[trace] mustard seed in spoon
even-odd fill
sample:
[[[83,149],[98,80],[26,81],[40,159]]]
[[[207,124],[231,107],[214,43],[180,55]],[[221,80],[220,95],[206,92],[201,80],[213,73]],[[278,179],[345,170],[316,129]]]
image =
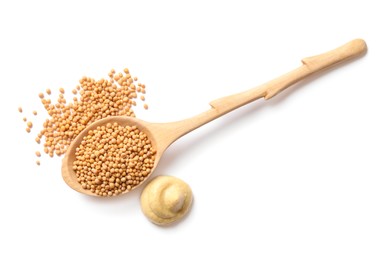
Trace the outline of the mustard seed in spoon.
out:
[[[101,196],[115,196],[130,190],[144,180],[150,173],[154,165],[155,153],[147,136],[135,126],[122,126],[117,123],[108,123],[90,130],[83,138],[80,144],[76,149],[75,156],[73,163],[73,169],[78,181],[84,189]]]

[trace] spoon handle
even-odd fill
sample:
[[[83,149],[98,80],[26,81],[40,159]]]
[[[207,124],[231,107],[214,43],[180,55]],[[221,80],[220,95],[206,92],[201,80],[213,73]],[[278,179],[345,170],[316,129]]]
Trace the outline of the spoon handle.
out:
[[[338,48],[322,54],[315,56],[304,58],[301,66],[279,77],[264,84],[240,93],[220,98],[209,103],[213,108],[191,118],[180,121],[162,124],[156,124],[155,127],[165,129],[166,135],[161,135],[161,143],[163,143],[164,147],[168,147],[173,142],[182,136],[203,125],[239,107],[261,98],[269,99],[276,95],[288,87],[309,76],[317,72],[321,71],[334,65],[358,56],[366,52],[367,48],[365,41],[361,39],[355,39]]]
[[[365,41],[361,39],[355,39],[331,51],[318,55],[302,59],[302,65],[296,69],[264,84],[259,86],[237,94],[221,98],[210,102],[210,105],[222,113],[227,113],[241,106],[263,97],[267,100],[273,97],[288,87],[310,75],[330,67],[341,62],[345,61],[360,55],[366,52],[367,48]]]

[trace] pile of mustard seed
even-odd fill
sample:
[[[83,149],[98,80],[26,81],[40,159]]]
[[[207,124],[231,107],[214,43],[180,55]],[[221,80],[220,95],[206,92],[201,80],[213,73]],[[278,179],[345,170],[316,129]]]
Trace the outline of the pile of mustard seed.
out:
[[[46,89],[45,94],[43,92],[38,94],[42,104],[47,112],[47,119],[43,122],[43,127],[36,136],[35,141],[43,146],[43,152],[51,157],[55,154],[59,156],[63,155],[74,138],[90,124],[100,119],[112,116],[127,116],[136,117],[132,108],[137,105],[136,100],[145,101],[145,85],[138,82],[137,77],[133,77],[126,67],[122,72],[116,73],[113,68],[108,74],[109,78],[97,80],[89,77],[83,77],[79,80],[79,84],[71,91],[73,97],[71,101],[65,100],[65,88],[59,88],[59,94],[57,99],[49,98],[53,95],[51,89]],[[25,117],[23,119],[26,124],[26,130],[29,134],[34,124]],[[42,154],[37,150],[36,154],[39,158]],[[148,104],[143,104],[144,109],[148,109]],[[31,113],[36,117],[37,113],[35,110]],[[23,114],[23,109],[19,107],[19,112]],[[40,166],[40,160],[35,161]]]
[[[76,149],[75,158],[73,166],[77,179],[83,188],[101,196],[115,196],[130,190],[142,182],[151,172],[154,165],[155,157],[155,152],[146,134],[141,131],[135,126],[121,126],[116,123],[109,123],[88,132]]]

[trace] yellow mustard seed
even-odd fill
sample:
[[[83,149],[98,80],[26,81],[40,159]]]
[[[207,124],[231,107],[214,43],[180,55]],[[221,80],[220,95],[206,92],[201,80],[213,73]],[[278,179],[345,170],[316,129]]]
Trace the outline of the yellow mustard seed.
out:
[[[93,130],[89,131],[82,141],[80,145],[76,150],[76,159],[73,164],[73,168],[77,178],[82,187],[100,196],[115,196],[132,189],[141,183],[150,173],[154,166],[155,155],[155,151],[152,147],[151,142],[146,135],[135,126],[121,126],[116,123],[111,124],[109,123],[104,126],[100,126]]]
[[[115,74],[115,70],[111,70],[108,74],[112,74],[115,78],[101,79],[96,79],[88,77],[82,77],[71,92],[78,95],[71,98],[67,101],[64,94],[66,89],[60,88],[59,98],[56,100],[45,99],[43,93],[38,93],[42,104],[48,115],[44,122],[42,127],[34,141],[41,143],[44,152],[53,158],[54,154],[59,156],[65,153],[68,147],[75,137],[90,124],[100,119],[112,116],[128,116],[135,117],[133,107],[137,98],[135,78],[133,78],[126,67],[122,73]],[[95,189],[100,195],[105,194],[109,197],[109,191]],[[26,132],[31,132],[32,125],[27,124]],[[120,140],[116,140],[119,144],[121,149],[125,148],[126,144],[120,143]],[[46,89],[46,94],[51,95],[53,91]],[[136,185],[137,181],[142,181],[134,179],[132,185]],[[119,191],[111,191],[112,195],[116,195]],[[98,158],[104,155],[94,155]],[[144,84],[139,87],[143,89]],[[28,119],[23,119],[26,123]]]

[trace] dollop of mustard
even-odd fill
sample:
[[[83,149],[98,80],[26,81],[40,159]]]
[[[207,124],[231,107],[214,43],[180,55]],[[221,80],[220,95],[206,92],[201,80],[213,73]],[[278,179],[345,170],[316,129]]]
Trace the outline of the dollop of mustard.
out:
[[[185,216],[188,212],[192,204],[193,197],[191,189],[187,183],[175,177],[169,176],[158,176],[148,183],[142,192],[140,200],[141,200],[141,207],[144,214],[152,223],[159,225],[167,225],[180,219]]]

